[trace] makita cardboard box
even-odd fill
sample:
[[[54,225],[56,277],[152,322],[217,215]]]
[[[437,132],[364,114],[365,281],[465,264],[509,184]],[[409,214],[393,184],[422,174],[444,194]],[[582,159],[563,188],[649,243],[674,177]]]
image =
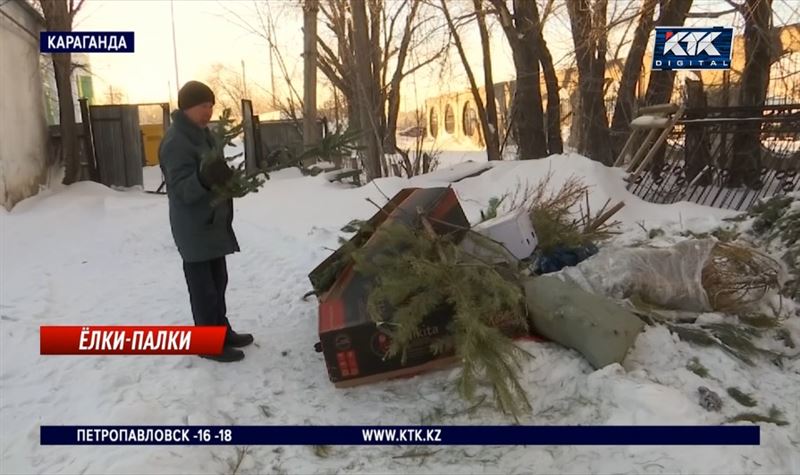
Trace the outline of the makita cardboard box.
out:
[[[388,333],[377,326],[366,310],[370,290],[375,284],[372,277],[363,275],[354,270],[353,263],[340,248],[308,275],[319,298],[319,346],[324,356],[330,379],[339,387],[351,386],[419,372],[452,364],[455,359],[452,355],[432,355],[430,344],[444,334],[451,319],[451,310],[445,307],[426,317],[417,337],[408,348],[405,365],[398,357],[383,359],[391,341]],[[440,234],[452,233],[456,241],[462,239],[469,224],[453,190],[449,188],[411,188],[402,190],[368,221],[368,228],[375,229],[390,223],[397,223],[417,229],[421,226],[418,210],[422,210],[429,218],[435,231]],[[375,256],[386,251],[369,231],[360,231],[349,242]]]

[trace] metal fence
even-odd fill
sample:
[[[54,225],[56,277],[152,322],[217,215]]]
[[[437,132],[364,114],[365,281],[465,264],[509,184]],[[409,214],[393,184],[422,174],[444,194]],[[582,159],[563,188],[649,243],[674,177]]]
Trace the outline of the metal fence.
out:
[[[671,203],[686,201],[722,208],[746,210],[762,198],[797,191],[800,187],[800,103],[757,107],[739,107],[688,109],[669,136],[660,159],[652,162],[649,169],[627,185],[629,190],[644,200],[657,203]],[[731,179],[743,158],[756,165],[751,171],[745,185],[732,184]],[[741,134],[753,135],[760,144],[755,149],[756,157],[742,157]]]

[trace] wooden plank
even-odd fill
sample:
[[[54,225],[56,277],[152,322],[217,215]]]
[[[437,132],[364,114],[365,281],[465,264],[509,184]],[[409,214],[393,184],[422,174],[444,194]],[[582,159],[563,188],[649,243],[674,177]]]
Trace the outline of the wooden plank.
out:
[[[256,130],[254,127],[252,102],[247,99],[241,99],[241,108],[243,128],[244,135],[243,139],[244,145],[244,156],[245,170],[247,174],[254,174],[257,170],[257,157],[256,140],[255,136]]]
[[[123,142],[120,144],[122,148],[120,155],[123,160],[122,166],[124,175],[123,183],[125,187],[143,186],[143,167],[144,163],[143,144],[139,120],[138,106],[134,105],[121,105],[121,124],[124,137]]]
[[[139,127],[138,106],[132,105],[110,105],[106,106],[90,106],[90,113],[95,141],[95,147],[100,175],[100,182],[107,186],[126,187],[143,185],[141,132]]]
[[[664,129],[657,140],[636,170],[630,180],[635,180],[655,156],[659,149],[665,142],[674,125],[682,115],[684,110],[683,104],[672,117],[669,127]]]
[[[651,129],[662,129],[669,126],[670,122],[670,119],[666,117],[659,117],[652,115],[644,115],[636,118],[631,122],[630,127],[634,129],[642,129],[646,130]]]
[[[124,159],[120,145],[122,144],[124,135],[122,130],[121,115],[117,106],[90,106],[91,113],[95,135],[95,147],[99,163],[100,182],[107,186],[124,186]]]
[[[87,99],[83,98],[79,99],[81,116],[81,121],[83,129],[84,150],[86,154],[86,158],[89,170],[89,176],[92,181],[99,182],[100,178],[94,145],[94,140],[90,113]]]
[[[666,104],[659,104],[650,106],[642,107],[637,111],[638,115],[647,115],[657,113],[673,113],[679,110],[679,106],[672,103]]]
[[[630,134],[628,139],[625,144],[622,150],[614,163],[614,167],[618,167],[622,165],[626,156],[631,148],[632,148],[634,143],[638,141],[642,131],[637,130],[633,130]]]
[[[641,159],[647,152],[649,147],[653,142],[658,134],[658,129],[651,129],[638,148],[634,156],[631,160],[627,169],[628,172],[632,172],[638,163]]]

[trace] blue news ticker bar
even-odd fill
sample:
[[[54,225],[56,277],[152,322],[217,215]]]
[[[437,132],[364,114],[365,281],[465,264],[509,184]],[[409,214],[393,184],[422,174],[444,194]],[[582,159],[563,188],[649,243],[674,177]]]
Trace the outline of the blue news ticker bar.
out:
[[[731,426],[40,426],[40,445],[684,445],[760,445],[760,427],[751,425]],[[163,439],[164,432],[172,431],[168,441]],[[116,431],[116,441],[112,440],[111,431]],[[157,432],[161,431],[161,440],[154,436]],[[145,438],[134,437],[129,435],[137,433]],[[375,437],[378,433],[383,434],[380,441]],[[364,435],[368,433],[372,434],[369,441]],[[122,441],[119,434],[129,436]],[[107,437],[100,437],[104,430]],[[390,432],[394,438],[388,439]]]

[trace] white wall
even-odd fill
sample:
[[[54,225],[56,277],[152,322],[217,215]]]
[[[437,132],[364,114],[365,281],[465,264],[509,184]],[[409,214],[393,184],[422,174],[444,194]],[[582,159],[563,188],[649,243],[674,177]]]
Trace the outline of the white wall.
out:
[[[40,27],[28,11],[13,0],[2,4],[0,9],[37,37],[32,36],[10,20],[4,15],[0,15],[0,205],[8,209],[21,200],[37,193],[47,174],[47,134],[44,113],[43,92],[39,59],[38,34]]]

